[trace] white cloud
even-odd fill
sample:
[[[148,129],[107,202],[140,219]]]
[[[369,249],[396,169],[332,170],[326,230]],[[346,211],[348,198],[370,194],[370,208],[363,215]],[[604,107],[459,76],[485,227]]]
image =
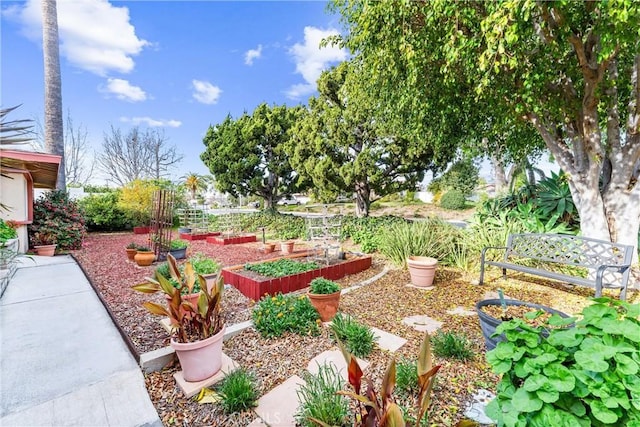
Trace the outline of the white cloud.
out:
[[[121,117],[120,120],[121,122],[130,123],[135,124],[133,125],[145,124],[150,127],[169,127],[176,128],[181,126],[183,122],[176,120],[160,120],[154,119],[146,116],[144,117],[134,117],[130,118],[126,117]]]
[[[197,80],[193,79],[192,82],[192,86],[194,90],[193,95],[194,99],[204,104],[216,104],[222,92],[220,88],[206,81]]]
[[[347,59],[347,51],[331,45],[320,49],[320,42],[329,36],[338,34],[338,31],[334,29],[323,30],[315,27],[305,27],[304,32],[304,44],[296,43],[289,49],[289,54],[292,55],[296,64],[296,73],[301,74],[306,83],[294,85],[286,91],[288,97],[294,99],[298,99],[315,91],[316,87],[316,82],[322,71],[329,67],[332,63],[341,62]]]
[[[127,73],[133,70],[135,64],[132,57],[139,54],[143,48],[151,43],[136,37],[134,26],[130,24],[129,10],[125,7],[117,7],[104,0],[84,0],[80,1],[58,0],[57,5],[59,34],[61,55],[78,68],[103,76],[113,71],[123,73]],[[42,24],[40,0],[28,0],[22,8],[12,7],[5,15],[23,24],[23,33],[29,38],[40,43],[42,38]]]
[[[147,99],[147,95],[140,87],[131,85],[127,80],[111,78],[108,78],[106,87],[100,87],[99,91],[109,95],[114,95],[118,99],[133,102],[139,102]]]
[[[245,64],[250,66],[253,65],[253,61],[260,58],[261,56],[262,50],[262,46],[260,43],[257,48],[258,49],[251,49],[246,52],[245,53]]]

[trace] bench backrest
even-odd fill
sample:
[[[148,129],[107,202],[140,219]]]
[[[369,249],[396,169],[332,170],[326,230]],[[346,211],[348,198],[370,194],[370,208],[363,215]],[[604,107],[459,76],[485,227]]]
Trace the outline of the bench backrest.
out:
[[[509,236],[505,256],[505,262],[510,256],[530,258],[542,261],[558,263],[589,269],[591,273],[601,265],[627,266],[631,264],[634,246],[613,243],[606,241],[571,235],[549,234],[531,234],[513,234]],[[614,273],[609,269],[605,274],[604,279],[606,283],[626,283],[628,279],[630,268],[623,273]]]

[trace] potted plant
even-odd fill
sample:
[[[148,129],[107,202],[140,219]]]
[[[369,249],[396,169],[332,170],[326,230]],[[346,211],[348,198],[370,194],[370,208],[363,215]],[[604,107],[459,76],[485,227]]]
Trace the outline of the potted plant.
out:
[[[311,303],[318,312],[323,322],[331,321],[337,312],[339,304],[341,291],[339,285],[335,282],[321,277],[319,277],[312,280],[310,284],[310,289],[308,296]]]
[[[295,242],[290,240],[291,241],[287,241],[281,242],[281,250],[283,254],[290,254],[294,252],[294,246]]]
[[[185,240],[176,239],[176,240],[170,240],[169,254],[173,255],[174,258],[178,259],[182,259],[186,258],[186,253],[188,244]]]
[[[274,251],[276,245],[273,243],[264,243],[262,246],[262,252],[265,253],[270,253]]]
[[[437,259],[431,257],[419,256],[409,256],[407,259],[407,264],[411,279],[412,284],[417,287],[428,287],[432,286],[435,275],[435,271],[438,263]]]
[[[130,242],[125,248],[128,260],[133,261],[138,249],[138,245],[134,242]]]
[[[163,292],[170,300],[168,308],[153,302],[145,302],[143,305],[150,313],[168,317],[171,325],[171,346],[175,350],[181,365],[185,381],[192,382],[202,381],[214,375],[220,370],[222,363],[222,346],[225,327],[222,312],[222,296],[224,284],[221,274],[212,289],[207,289],[206,282],[203,276],[196,273],[188,260],[182,272],[176,268],[175,260],[170,254],[168,257],[173,276],[177,278],[178,286],[174,287],[163,275],[157,275],[158,280],[147,278],[147,282],[133,287],[134,290],[147,293]],[[187,301],[183,298],[183,288],[187,288],[185,294],[191,294],[196,283],[200,285],[200,290],[197,305]]]
[[[44,256],[54,256],[57,245],[56,240],[56,236],[54,233],[44,230],[33,233],[32,239],[33,247],[37,255]]]
[[[218,262],[202,253],[198,252],[192,256],[188,260],[191,264],[196,273],[204,277],[208,287],[209,288],[214,284],[217,279],[221,266]]]
[[[504,335],[496,334],[497,327],[503,322],[518,318],[525,320],[528,317],[534,317],[534,315],[527,315],[531,312],[538,313],[545,313],[549,315],[555,314],[563,318],[568,318],[568,315],[552,308],[542,305],[511,299],[497,298],[499,299],[487,299],[479,301],[476,305],[476,311],[478,315],[487,350],[491,350],[495,348],[498,343],[505,340]]]
[[[138,266],[150,266],[154,262],[155,258],[155,254],[149,247],[145,246],[139,246],[136,253],[134,257],[134,261],[136,262]]]

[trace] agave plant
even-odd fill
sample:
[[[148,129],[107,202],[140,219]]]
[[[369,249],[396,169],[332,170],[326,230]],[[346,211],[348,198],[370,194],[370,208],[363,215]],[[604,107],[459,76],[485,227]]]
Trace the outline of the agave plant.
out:
[[[223,327],[222,304],[221,304],[224,285],[224,278],[220,274],[214,285],[208,290],[206,280],[202,275],[196,273],[191,263],[187,261],[181,272],[174,257],[170,253],[167,257],[171,277],[178,285],[172,284],[163,274],[158,274],[153,278],[146,278],[146,282],[132,287],[136,291],[147,293],[163,292],[168,298],[168,308],[154,302],[146,302],[142,305],[152,314],[168,317],[172,330],[172,338],[179,343],[194,342],[208,338],[219,332]],[[201,288],[196,304],[187,301],[184,295],[191,294],[197,282]]]
[[[393,393],[396,382],[396,367],[395,358],[391,360],[383,379],[380,392],[376,392],[372,380],[363,376],[363,372],[354,356],[347,352],[342,344],[337,342],[348,365],[348,381],[355,391],[339,391],[338,393],[352,398],[357,402],[356,407],[355,426],[368,426],[404,427],[407,425],[404,419],[402,409],[394,402]],[[420,426],[422,419],[425,415],[431,400],[431,391],[440,365],[432,366],[432,358],[429,333],[426,333],[420,348],[417,366],[419,392],[416,402],[416,411],[417,415],[415,426]],[[329,427],[328,425],[316,419],[311,418],[312,421],[323,427]],[[366,390],[361,395],[363,379],[366,383]]]
[[[30,135],[33,127],[32,123],[33,121],[29,119],[22,119],[6,121],[5,118],[8,114],[19,107],[19,105],[13,107],[0,109],[0,145],[5,145],[24,144],[29,142],[33,139]]]

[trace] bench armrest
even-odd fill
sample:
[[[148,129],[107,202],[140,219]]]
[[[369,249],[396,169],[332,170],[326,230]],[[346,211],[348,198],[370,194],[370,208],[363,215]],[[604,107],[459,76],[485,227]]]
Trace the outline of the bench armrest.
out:
[[[596,288],[595,296],[600,298],[602,291],[602,282],[603,276],[605,271],[609,269],[616,269],[618,273],[623,273],[632,266],[628,265],[600,265],[596,271],[595,290]],[[626,291],[626,283],[621,283],[623,294],[621,295],[626,295],[625,289]]]
[[[488,249],[508,249],[508,247],[504,246],[487,246],[482,249],[482,251],[481,256],[483,260],[486,253]]]
[[[483,285],[484,273],[485,257],[487,250],[492,249],[502,249],[506,250],[508,248],[505,246],[501,247],[495,246],[488,246],[483,248],[481,253],[480,268],[480,272],[479,285]]]

